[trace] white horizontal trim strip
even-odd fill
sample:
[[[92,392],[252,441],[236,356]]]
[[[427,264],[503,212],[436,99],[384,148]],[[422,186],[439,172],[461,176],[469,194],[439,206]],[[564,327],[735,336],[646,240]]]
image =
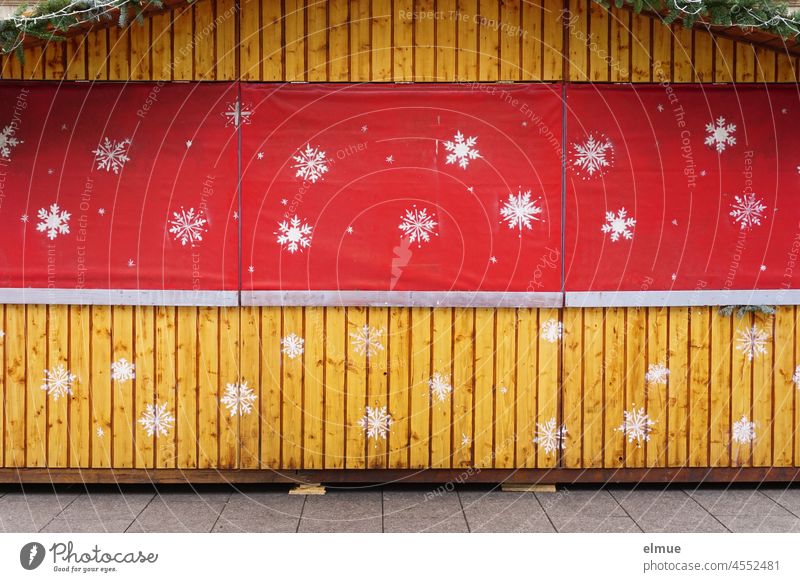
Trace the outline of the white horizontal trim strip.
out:
[[[781,289],[777,290],[716,290],[632,291],[565,292],[565,307],[657,307],[747,305],[800,305],[800,289]]]
[[[152,290],[118,289],[108,290],[98,289],[0,288],[0,304],[57,304],[80,305],[154,305],[177,306],[238,306],[238,291],[186,290]]]
[[[378,291],[242,291],[242,305],[249,306],[352,306],[385,307],[525,307],[533,308],[546,307],[558,308],[563,306],[563,295],[559,292],[472,292],[392,291],[388,292]]]

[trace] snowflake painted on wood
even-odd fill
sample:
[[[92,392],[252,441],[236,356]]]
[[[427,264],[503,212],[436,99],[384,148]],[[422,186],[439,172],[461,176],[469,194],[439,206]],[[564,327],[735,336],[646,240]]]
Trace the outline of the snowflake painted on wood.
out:
[[[316,147],[313,148],[307,143],[305,150],[302,150],[296,155],[292,157],[295,162],[293,166],[297,170],[295,176],[314,183],[322,177],[329,169],[329,160],[325,152]]]
[[[61,209],[56,203],[52,203],[49,210],[43,208],[39,210],[37,215],[40,221],[37,225],[37,231],[42,232],[46,232],[48,238],[51,240],[55,239],[59,234],[67,234],[70,232],[68,223],[71,217],[70,213]]]
[[[731,204],[731,210],[729,214],[734,218],[734,222],[738,223],[741,230],[750,229],[755,225],[760,225],[763,218],[766,207],[760,199],[756,198],[755,194],[751,193],[740,196],[735,196],[735,202]]]
[[[439,401],[445,401],[453,389],[450,383],[450,376],[435,372],[429,380],[429,385],[432,396]]]
[[[623,421],[621,425],[614,430],[622,432],[626,436],[629,443],[636,441],[638,446],[643,441],[650,441],[650,433],[655,422],[650,419],[643,408],[637,409],[634,403],[632,410],[623,412]]]
[[[119,172],[130,159],[128,155],[128,149],[131,143],[131,139],[127,138],[120,141],[111,140],[106,136],[103,141],[99,144],[97,149],[92,151],[95,155],[95,160],[97,164],[97,169],[118,174]]]
[[[706,131],[707,135],[705,139],[705,144],[716,149],[717,153],[722,153],[728,146],[732,146],[736,144],[736,139],[733,134],[736,132],[736,124],[728,123],[724,117],[719,117],[716,121],[706,124]]]
[[[651,363],[645,376],[645,379],[648,384],[666,384],[667,382],[670,371],[665,365],[661,363],[652,364]]]
[[[550,343],[555,343],[561,340],[563,328],[562,323],[555,319],[551,318],[541,324],[540,338]]]
[[[543,220],[539,216],[543,211],[537,201],[531,201],[531,191],[529,190],[522,193],[521,189],[517,195],[509,194],[508,200],[504,204],[500,211],[503,220],[507,222],[509,229],[518,229],[520,237],[523,227],[532,230],[532,221],[539,221]]]
[[[471,446],[472,440],[470,436],[465,433],[462,433],[462,438],[461,443],[462,447],[467,447]]]
[[[755,422],[750,422],[746,415],[743,415],[739,420],[733,423],[732,430],[732,440],[737,443],[742,444],[752,443],[756,438],[755,427]]]
[[[135,378],[135,366],[132,362],[128,362],[125,358],[121,358],[111,364],[111,379],[118,382],[126,382]]]
[[[279,230],[274,232],[277,237],[277,242],[292,254],[299,250],[310,247],[311,241],[312,228],[304,219],[303,221],[296,214],[292,219],[279,222],[278,227]]]
[[[4,127],[0,133],[0,158],[9,161],[11,156],[11,150],[23,142],[18,140],[15,136],[15,129],[9,125]]]
[[[583,142],[577,142],[572,144],[572,152],[571,165],[579,176],[584,179],[593,178],[604,174],[613,166],[613,145],[609,139],[602,135],[589,134]]]
[[[295,359],[304,353],[304,339],[298,336],[294,333],[291,333],[281,339],[282,353],[286,354],[291,359]]]
[[[242,105],[238,99],[235,101],[227,104],[227,108],[222,114],[226,121],[225,124],[226,127],[233,125],[235,127],[239,127],[239,125],[250,124],[251,122],[252,111],[249,104]]]
[[[752,361],[756,355],[767,353],[767,343],[770,338],[769,334],[765,331],[758,328],[759,327],[755,325],[751,327],[737,332],[737,343],[736,348],[741,352],[747,355],[748,359]]]
[[[44,370],[44,379],[40,389],[47,391],[48,395],[52,395],[54,400],[58,400],[62,396],[72,396],[72,384],[76,381],[76,376],[69,371],[64,365],[59,364],[51,370]]]
[[[617,242],[621,236],[626,239],[631,240],[633,237],[632,229],[635,227],[636,221],[633,217],[628,217],[625,208],[621,208],[617,213],[610,212],[606,212],[605,216],[606,220],[601,229],[603,233],[611,233],[610,238],[612,242]]]
[[[383,345],[379,342],[385,330],[382,328],[378,329],[365,325],[354,332],[349,334],[352,339],[351,344],[355,353],[360,355],[373,356],[384,349]]]
[[[429,242],[431,233],[438,237],[438,234],[432,231],[436,227],[437,223],[434,219],[434,215],[428,216],[426,207],[418,211],[415,205],[412,209],[406,210],[399,227],[405,236],[409,237],[409,243],[417,242],[419,248],[423,242]]]
[[[798,389],[800,389],[800,365],[798,366],[797,366],[792,377],[792,380]]]
[[[190,244],[193,248],[196,242],[201,242],[203,233],[208,231],[205,227],[207,221],[202,210],[196,213],[193,207],[186,211],[182,206],[179,212],[173,212],[173,219],[169,221],[169,232],[173,234],[175,242],[180,241],[183,246]]]
[[[536,435],[533,442],[541,446],[546,454],[551,454],[558,450],[564,450],[566,447],[565,438],[566,440],[567,429],[563,424],[558,427],[554,417],[544,423],[537,423],[537,428]]]
[[[470,160],[476,159],[480,157],[479,151],[474,147],[477,141],[477,137],[469,137],[465,139],[464,135],[459,131],[457,131],[453,140],[444,142],[445,150],[449,153],[446,158],[446,164],[456,164],[463,169],[467,168]]]
[[[144,429],[151,438],[154,434],[158,436],[167,436],[175,421],[174,416],[167,409],[168,403],[157,404],[147,403],[145,411],[139,419],[138,422]]]
[[[366,433],[367,439],[381,439],[385,440],[388,433],[393,422],[391,415],[387,413],[387,407],[377,408],[372,408],[367,405],[365,415],[358,421],[358,425],[362,427]]]
[[[224,396],[219,400],[229,411],[231,417],[238,415],[240,416],[251,413],[257,396],[252,389],[247,386],[247,381],[240,383],[227,383]]]

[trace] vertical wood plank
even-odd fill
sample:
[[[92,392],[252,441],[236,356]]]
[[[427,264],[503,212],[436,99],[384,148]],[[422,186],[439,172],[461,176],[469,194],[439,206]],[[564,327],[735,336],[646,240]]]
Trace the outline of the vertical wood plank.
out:
[[[499,66],[500,56],[500,48],[499,29],[497,25],[499,17],[499,12],[497,0],[479,0],[479,11],[478,24],[479,46],[478,80],[483,81],[495,81],[499,79],[500,70]]]
[[[521,79],[526,80],[538,80],[543,79],[543,50],[550,51],[544,46],[543,15],[543,1],[529,1],[521,3],[522,29],[521,46]],[[553,18],[549,13],[546,18]]]
[[[709,366],[710,336],[710,308],[700,307],[692,307],[690,311],[690,366],[689,377],[690,381],[689,394],[689,465],[696,467],[709,466],[710,412],[709,408],[710,388]]]
[[[155,396],[156,402],[162,405],[166,404],[166,410],[174,419],[176,411],[176,377],[175,362],[176,332],[175,328],[176,316],[176,307],[158,306],[155,311],[156,336],[155,347]],[[165,430],[166,434],[156,433],[156,468],[174,468],[176,464],[176,433],[173,421],[171,428]]]
[[[650,439],[646,445],[646,467],[665,467],[667,463],[668,417],[668,403],[669,385],[674,367],[669,358],[668,344],[669,346],[669,313],[667,308],[656,308],[652,307],[647,309],[647,363],[648,371],[655,366],[663,366],[670,371],[665,383],[649,381],[646,388],[646,412],[648,416],[654,423],[651,428]]]
[[[236,35],[237,11],[237,0],[216,0],[216,70],[215,75],[217,80],[235,80],[238,74],[236,61],[237,49]]]
[[[543,57],[542,80],[562,81],[563,73],[563,54],[565,50],[563,28],[567,15],[562,14],[564,4],[543,2]]]
[[[581,467],[583,456],[582,452],[585,439],[583,424],[583,397],[582,386],[584,361],[583,356],[583,325],[584,309],[563,309],[563,332],[562,340],[563,350],[562,377],[563,423],[567,430],[567,439],[563,457],[564,467],[573,468]]]
[[[754,82],[756,78],[756,71],[754,46],[744,42],[735,42],[736,57],[735,64],[735,81],[738,83],[747,83]]]
[[[146,427],[140,422],[148,412],[148,408],[152,412],[156,403],[155,387],[156,383],[155,352],[156,341],[155,332],[155,308],[150,306],[135,307],[135,334],[134,338],[135,346],[136,377],[134,381],[135,387],[135,410],[136,418],[134,443],[135,449],[135,467],[140,468],[153,468],[155,459],[155,430],[150,435]]]
[[[608,308],[605,313],[605,334],[603,383],[604,387],[604,447],[603,462],[605,467],[622,467],[624,463],[624,454],[626,442],[629,447],[641,447],[643,443],[636,440],[631,442],[626,438],[626,434],[619,430],[623,420],[623,411],[642,408],[643,404],[626,397],[626,385],[625,308]]]
[[[694,35],[693,39],[694,45],[694,59],[693,63],[694,73],[694,81],[702,83],[710,83],[713,79],[714,49],[713,37],[709,34],[698,31],[694,31]]]
[[[734,424],[738,422],[752,422],[752,374],[753,363],[745,346],[742,342],[753,329],[753,321],[751,313],[741,317],[733,316],[733,333],[734,348],[732,352],[732,370],[730,419],[731,427],[727,437],[731,445],[731,462],[733,466],[752,466],[752,447],[750,442],[737,442],[733,440]]]
[[[329,64],[329,81],[346,81],[350,79],[350,64],[348,47],[349,43],[349,15],[350,5],[349,0],[329,0]]]
[[[91,429],[92,434],[91,467],[96,468],[107,468],[112,466],[112,423],[110,366],[111,356],[111,327],[112,323],[111,308],[107,306],[93,306],[91,310],[91,342],[90,355],[91,378],[90,395],[92,424]],[[141,371],[137,370],[139,376]]]
[[[393,47],[393,69],[392,73],[394,81],[413,81],[413,18],[414,0],[394,0],[393,4],[394,10],[392,21]]]
[[[218,397],[220,384],[219,371],[219,344],[220,334],[219,307],[200,307],[198,315],[199,320],[198,335],[198,359],[199,363],[198,384],[198,468],[215,468],[219,460],[219,427],[220,413]]]
[[[474,370],[475,357],[474,328],[474,310],[467,308],[456,308],[454,317],[453,342],[453,430],[453,467],[468,467],[472,465],[474,432],[472,427],[475,377]]]
[[[439,398],[433,391],[431,386],[430,402],[431,428],[431,455],[430,466],[436,468],[445,468],[450,467],[452,446],[451,439],[451,424],[453,401],[452,386],[453,376],[452,345],[452,336],[453,310],[448,308],[441,308],[433,310],[433,353],[432,382],[434,375],[439,374],[438,379],[452,387],[448,394],[443,392]]]
[[[586,42],[588,35],[587,27],[589,20],[586,0],[569,0],[568,57],[568,80],[576,82],[588,81],[588,49]]]
[[[346,312],[346,317],[349,346],[347,347],[346,366],[346,433],[345,468],[365,469],[365,459],[366,445],[375,446],[378,439],[372,438],[367,442],[366,427],[362,427],[359,423],[367,413],[367,358],[368,346],[363,343],[359,346],[358,337],[364,338],[367,333],[372,337],[374,328],[368,326],[366,309],[362,307],[347,307]]]
[[[151,56],[151,46],[150,42],[151,18],[145,18],[141,23],[137,22],[133,22],[130,27],[129,37],[130,41],[130,80],[149,80],[151,76],[150,60]],[[80,73],[83,74],[82,68]]]
[[[134,416],[134,404],[135,356],[133,349],[133,308],[126,306],[113,306],[112,311],[112,327],[113,333],[112,358],[114,363],[119,367],[127,363],[134,365],[133,378],[127,378],[127,374],[111,373],[113,400],[113,434],[108,437],[113,439],[114,467],[127,468],[132,467],[134,462],[133,443],[136,420]]]
[[[709,466],[730,466],[730,438],[731,374],[731,318],[720,315],[717,310],[712,310],[711,321],[711,365],[710,446]]]
[[[628,308],[626,314],[626,325],[625,350],[626,370],[625,374],[626,390],[625,402],[636,403],[637,407],[643,408],[648,411],[647,387],[646,382],[646,346],[648,329],[646,323],[646,308]],[[631,446],[625,441],[625,467],[644,467],[648,442],[644,442],[637,446]]]
[[[537,459],[535,442],[537,422],[543,423],[550,418],[545,419],[546,413],[540,418],[537,405],[538,377],[538,366],[539,344],[545,342],[540,337],[538,326],[538,313],[536,309],[521,308],[517,309],[517,357],[516,372],[517,376],[516,415],[516,467],[535,468]]]
[[[87,76],[86,72],[87,58],[87,35],[84,34],[75,36],[66,41],[66,64],[65,78],[69,80],[84,80]],[[12,60],[17,61],[16,56]]]
[[[324,341],[325,343],[324,307],[306,307],[305,312],[305,352],[303,424],[303,467],[309,469],[323,469],[324,420],[325,358]]]
[[[302,418],[304,353],[295,354],[287,350],[286,346],[282,344],[282,428],[282,468],[300,469],[302,460]],[[303,312],[301,307],[285,307],[283,311],[282,343],[293,334],[300,338],[305,338],[303,322]]]
[[[350,80],[357,82],[367,82],[371,80],[370,37],[370,0],[350,0]]]
[[[91,322],[90,317],[91,307],[76,305],[70,307],[70,339],[69,368],[77,377],[83,380],[80,388],[70,401],[69,406],[69,467],[89,468],[91,458],[92,442],[102,437],[92,431],[90,411],[90,395],[92,388],[91,380],[92,376],[90,365]]]
[[[379,338],[381,348],[367,355],[367,403],[374,409],[382,410],[384,406],[393,419],[396,415],[388,405],[388,383],[389,353],[387,349],[387,332],[389,324],[389,313],[387,308],[371,307],[368,310],[368,319],[370,328],[381,331]],[[394,420],[387,434],[387,439],[376,439],[372,442],[367,444],[367,467],[372,468],[386,468],[388,452],[387,441],[394,429]]]
[[[63,468],[67,466],[68,445],[67,431],[68,427],[68,412],[69,402],[78,391],[84,389],[83,383],[86,381],[76,376],[71,385],[72,395],[67,394],[57,399],[50,397],[47,406],[47,466],[54,468]],[[49,370],[64,369],[70,374],[75,375],[68,367],[69,337],[68,306],[58,305],[47,306],[47,366]]]
[[[436,40],[434,34],[434,19],[426,16],[415,19],[414,31],[414,50],[415,82],[429,82],[435,80],[435,48]],[[417,0],[414,7],[419,13],[429,15],[433,13],[434,5],[433,0]]]
[[[652,31],[652,45],[653,67],[652,82],[659,82],[672,81],[672,65],[673,51],[672,46],[673,36],[671,28],[658,22],[653,22]]]
[[[26,329],[26,305],[7,305],[5,309],[5,335],[2,341],[5,349],[6,367],[5,371],[7,388],[4,402],[5,412],[5,467],[24,467],[26,462],[25,458],[27,433],[26,422],[27,372]]]
[[[389,336],[388,340],[389,376],[388,401],[389,409],[393,414],[394,423],[390,432],[388,447],[389,451],[388,468],[407,468],[409,460],[409,449],[410,427],[409,417],[410,403],[410,344],[411,338],[409,322],[410,312],[409,308],[391,308],[389,312]]]
[[[261,463],[262,467],[276,469],[281,467],[281,382],[282,374],[281,367],[282,363],[281,342],[281,307],[261,307],[261,378],[260,382],[261,392]]]
[[[631,19],[634,15],[630,11],[613,7],[609,11],[611,22],[610,49],[610,63],[611,75],[610,80],[613,82],[627,82],[631,81],[631,72],[629,67],[629,63],[631,56]]]
[[[341,307],[327,307],[326,311],[325,334],[325,348],[326,352],[325,369],[326,382],[325,387],[325,454],[324,458],[325,468],[337,469],[344,468],[346,428],[346,415],[345,404],[347,343],[349,339],[345,316],[345,309]]]
[[[305,45],[305,0],[284,0],[284,28],[285,40],[284,45],[285,81],[302,81],[306,80]]]
[[[499,59],[500,68],[499,79],[512,81],[521,80],[522,66],[520,58],[520,42],[521,2],[517,0],[500,0],[500,18],[498,31],[500,36]]]
[[[47,354],[47,306],[41,305],[29,305],[27,309],[27,327],[26,340],[27,362],[27,393],[26,450],[26,467],[45,467],[47,462],[47,411],[48,401],[53,399],[46,390],[40,388],[44,385],[45,371],[48,367]]]
[[[558,431],[563,424],[563,419],[559,410],[560,381],[559,374],[561,337],[553,341],[543,333],[543,326],[549,321],[551,326],[559,324],[559,309],[539,309],[538,361],[537,371],[538,377],[537,396],[536,400],[537,408],[536,422],[543,425],[551,421]],[[541,446],[537,447],[537,453],[536,466],[542,468],[556,467],[562,455],[562,450],[566,445],[566,440],[562,439],[561,444],[561,449],[557,446],[555,450],[547,451]],[[563,437],[569,438],[570,434],[568,431]]]
[[[457,0],[458,10],[457,51],[457,80],[462,81],[476,80],[478,73],[478,28],[475,19],[478,12],[478,0]],[[417,80],[421,80],[417,74]]]
[[[496,314],[495,366],[495,418],[494,427],[495,431],[494,464],[495,468],[510,468],[514,466],[515,440],[515,404],[517,397],[516,374],[516,314],[514,309],[497,309]]]
[[[436,5],[440,15],[436,23],[436,80],[442,82],[453,82],[456,78],[456,53],[457,39],[456,35],[457,21],[456,14],[457,4],[456,0],[437,0]]]
[[[668,466],[673,467],[681,467],[686,465],[689,445],[688,438],[688,384],[689,364],[688,360],[689,324],[689,308],[670,308],[669,331],[669,363],[670,373],[668,385]]]
[[[589,14],[592,41],[589,45],[589,79],[596,82],[610,81],[610,69],[609,56],[611,52],[609,33],[610,24],[609,13],[607,9],[593,1],[588,3],[590,7]]]
[[[603,373],[604,311],[601,307],[584,310],[583,365],[583,398],[581,402],[583,409],[583,467],[602,467],[603,463],[604,430]]]
[[[411,330],[412,338],[410,363],[411,369],[410,392],[411,410],[410,427],[411,431],[410,446],[410,468],[417,468],[428,467],[430,460],[430,398],[429,381],[432,375],[431,368],[431,310],[427,308],[413,308],[411,312]]]
[[[327,38],[328,31],[327,26],[327,2],[323,0],[308,0],[306,9],[308,34],[307,43],[307,81],[323,81],[327,80],[328,43]]]
[[[734,42],[728,39],[717,37],[713,37],[716,46],[715,55],[714,83],[729,83],[733,81],[734,77],[734,57],[735,49]]]
[[[177,452],[177,468],[197,468],[198,419],[197,415],[198,375],[197,345],[198,341],[198,312],[196,307],[178,307],[177,312],[177,385],[178,399],[175,405],[176,412]]]
[[[370,54],[372,61],[372,75],[371,80],[378,82],[387,82],[392,80],[392,24],[391,20],[392,12],[391,0],[372,0],[372,7],[371,35],[372,41]]]
[[[693,30],[685,28],[681,23],[675,23],[670,28],[672,32],[673,40],[673,82],[693,82],[694,76],[692,57],[693,43]],[[655,25],[660,25],[657,21]]]
[[[767,339],[765,345],[766,353],[759,353],[754,356],[753,363],[752,413],[751,421],[754,423],[755,435],[752,448],[753,466],[771,466],[773,462],[772,456],[773,442],[773,381],[772,374],[774,367],[775,348],[774,343],[774,320],[773,316],[757,312],[754,316],[754,325],[766,335]]]
[[[261,2],[262,18],[261,43],[261,51],[262,81],[279,81],[284,80],[283,36],[282,29],[283,18],[281,2]],[[347,0],[331,0],[331,28],[336,27],[334,4],[339,6]],[[331,36],[333,42],[334,34],[332,29]],[[332,71],[334,66],[332,61]]]
[[[241,385],[241,376],[239,368],[240,343],[239,334],[239,322],[240,312],[238,308],[228,307],[221,307],[219,311],[220,324],[219,331],[219,385],[217,395],[218,403],[224,395],[228,386]],[[220,402],[219,429],[219,468],[239,468],[239,427],[242,416],[241,411],[233,416],[228,408],[223,408]]]
[[[168,81],[172,79],[173,60],[171,34],[171,14],[169,12],[161,14],[155,14],[150,18],[152,39],[151,52],[152,65],[151,76],[152,80],[163,80]]]
[[[194,27],[193,31],[193,78],[197,80],[216,80],[216,65],[214,51],[215,47],[214,38],[216,28],[211,0],[202,0],[194,3],[193,10]],[[242,16],[241,23],[243,40],[246,33],[248,40],[252,45],[252,30],[245,28],[252,25]],[[258,13],[256,12],[254,20],[256,27],[258,24]],[[254,3],[250,2],[248,7],[252,7]]]
[[[109,80],[128,80],[130,77],[130,42],[128,28],[119,28],[111,26],[108,30],[108,76]]]
[[[494,362],[495,314],[494,310],[485,308],[476,308],[475,313],[475,357],[474,372],[475,376],[474,415],[474,466],[480,468],[489,468],[493,467],[494,444],[493,440],[494,412]]]
[[[794,312],[795,307],[791,306],[776,306],[775,323],[774,358],[775,362],[773,379],[774,383],[774,427],[773,431],[774,445],[774,456],[772,463],[776,466],[791,466],[793,462],[794,421],[795,395],[796,390],[793,380],[793,376],[795,368],[794,351],[794,339],[796,332]]]
[[[260,445],[261,409],[264,397],[260,366],[261,361],[260,308],[251,306],[241,307],[241,382],[254,392],[256,398],[252,412],[241,417],[239,429],[240,437],[240,461],[239,466],[243,469],[260,468]],[[319,329],[320,339],[325,331]]]

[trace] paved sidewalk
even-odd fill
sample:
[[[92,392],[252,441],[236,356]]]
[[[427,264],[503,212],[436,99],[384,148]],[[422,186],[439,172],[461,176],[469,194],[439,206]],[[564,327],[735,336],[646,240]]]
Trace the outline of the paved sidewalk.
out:
[[[565,488],[551,494],[507,493],[488,487],[465,487],[435,495],[433,488],[364,487],[357,489],[329,489],[325,496],[288,496],[288,487],[151,487],[141,486],[109,487],[21,487],[0,486],[0,532],[431,532],[800,532],[800,487],[767,486],[758,488],[655,488],[649,487]]]

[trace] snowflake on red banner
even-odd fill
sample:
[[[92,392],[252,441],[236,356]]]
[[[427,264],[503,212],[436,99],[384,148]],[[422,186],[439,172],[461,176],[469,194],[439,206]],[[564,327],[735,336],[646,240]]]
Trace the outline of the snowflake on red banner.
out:
[[[235,101],[227,104],[227,109],[222,114],[226,120],[225,126],[227,127],[233,125],[234,127],[238,127],[243,124],[250,124],[252,113],[249,104],[242,105],[238,99]]]
[[[537,201],[531,201],[531,191],[529,190],[522,193],[521,189],[517,195],[511,193],[501,209],[502,220],[506,221],[509,229],[518,229],[520,238],[523,227],[532,230],[532,221],[541,221],[542,219],[537,216],[543,212],[542,208],[538,205]]]
[[[705,144],[716,149],[717,153],[722,153],[728,146],[732,146],[736,144],[736,139],[733,135],[736,130],[736,125],[731,123],[727,123],[725,117],[720,117],[714,122],[706,124],[706,133],[708,134],[705,140]]]
[[[98,170],[104,170],[118,174],[119,170],[123,168],[126,162],[130,161],[128,154],[128,149],[131,143],[131,139],[127,138],[120,141],[111,140],[106,136],[103,141],[99,144],[97,149],[93,151]]]
[[[571,165],[583,179],[591,178],[602,175],[613,165],[613,146],[610,140],[603,135],[597,136],[593,134],[589,134],[583,143],[572,143],[572,156]]]
[[[11,150],[23,142],[19,140],[15,137],[15,129],[9,125],[4,127],[0,133],[0,157],[6,161],[10,160]]]
[[[299,250],[310,247],[311,241],[312,228],[305,220],[301,221],[302,220],[296,215],[288,221],[280,221],[278,227],[280,229],[272,234],[277,235],[277,242],[292,254]]]
[[[307,143],[305,150],[302,150],[296,155],[292,157],[296,163],[292,166],[297,169],[295,176],[314,183],[322,177],[329,169],[328,165],[329,161],[325,152],[316,147],[313,148]]]
[[[601,229],[603,233],[611,233],[610,238],[612,242],[616,242],[622,237],[629,240],[633,238],[633,234],[632,230],[635,226],[636,222],[632,217],[628,217],[624,206],[617,213],[611,212],[606,212],[606,222],[602,225]]]
[[[754,193],[735,196],[735,202],[731,204],[731,210],[729,214],[733,217],[735,222],[739,224],[741,230],[750,229],[755,225],[760,225],[763,218],[766,207],[762,202]]]
[[[469,161],[480,157],[479,151],[474,147],[477,141],[477,137],[469,137],[465,139],[463,134],[458,130],[454,137],[453,141],[445,141],[444,144],[446,151],[450,152],[446,158],[446,164],[453,164],[457,163],[462,169],[466,169],[469,165]]]
[[[180,212],[173,212],[174,218],[169,221],[170,227],[169,232],[173,234],[175,241],[180,241],[183,246],[190,244],[193,248],[196,242],[202,241],[202,234],[208,230],[205,227],[207,221],[203,216],[203,211],[195,212],[194,208],[190,208],[187,212],[182,206]]]
[[[67,211],[63,210],[54,202],[48,210],[44,208],[40,209],[37,215],[40,220],[36,227],[38,232],[46,232],[48,238],[51,240],[55,239],[59,234],[67,234],[70,232],[68,223],[71,216]]]
[[[431,233],[438,236],[433,230],[438,223],[433,219],[434,215],[428,216],[426,207],[418,211],[415,206],[411,209],[405,211],[405,215],[400,223],[399,228],[409,239],[410,244],[416,242],[419,248],[423,242],[429,242]]]

